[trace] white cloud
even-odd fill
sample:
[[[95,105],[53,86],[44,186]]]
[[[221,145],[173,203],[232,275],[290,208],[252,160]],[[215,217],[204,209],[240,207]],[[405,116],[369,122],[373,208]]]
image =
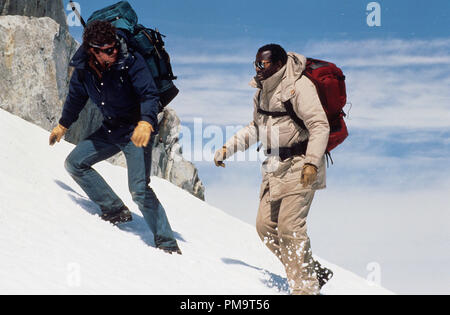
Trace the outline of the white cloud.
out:
[[[404,66],[427,65],[450,65],[450,56],[423,56],[401,55],[394,55],[390,56],[379,56],[368,58],[363,57],[361,58],[337,59],[335,62],[342,66],[353,67],[397,67]]]
[[[180,91],[179,95],[170,106],[176,110],[183,122],[192,122],[196,118],[202,118],[207,124],[227,125],[248,123],[252,120],[253,104],[252,100],[255,90],[248,85],[253,74],[243,71],[231,71],[227,69],[220,68],[206,69],[199,67],[195,69],[180,67],[177,74],[180,78],[175,82]]]
[[[373,40],[349,41],[324,41],[308,42],[304,47],[304,52],[310,56],[326,56],[343,60],[357,60],[360,58],[367,61],[362,66],[371,65],[370,61],[374,58],[380,58],[380,63],[372,64],[375,66],[383,65],[383,59],[392,60],[396,60],[392,64],[388,61],[388,65],[399,66],[422,63],[429,64],[434,60],[437,64],[444,63],[448,64],[450,41],[447,37],[442,39],[424,40],[383,39]],[[359,62],[355,62],[356,67]],[[352,65],[352,62],[346,62]]]
[[[448,230],[449,215],[448,208],[450,198],[445,188],[434,187],[432,189],[403,192],[372,189],[368,186],[363,189],[351,189],[344,187],[333,187],[318,193],[309,216],[309,229],[314,251],[339,263],[363,276],[367,275],[366,265],[373,260],[381,265],[382,284],[400,294],[441,293],[448,292],[449,275],[441,272],[450,261],[450,257],[446,248],[450,238]]]
[[[441,38],[443,39],[423,40],[385,39],[369,40],[337,41],[310,41],[301,44],[293,42],[285,46],[287,51],[295,51],[309,57],[322,58],[338,63],[342,66],[364,67],[369,66],[386,66],[433,65],[450,64],[450,38]],[[188,48],[184,40],[182,45],[177,43],[171,60],[181,65],[221,64],[230,65],[251,65],[259,45],[255,42],[234,42],[192,41]]]
[[[183,65],[184,64],[248,64],[250,59],[246,56],[240,56],[236,55],[232,56],[219,54],[215,55],[202,54],[198,55],[178,55],[174,54],[172,58],[179,64]]]
[[[298,50],[308,55],[333,61],[343,68],[346,75],[348,102],[352,103],[349,126],[360,128],[378,128],[427,129],[446,128],[450,127],[450,113],[448,109],[450,102],[450,39],[437,39],[428,41],[382,40],[331,42],[309,42]],[[183,121],[192,121],[196,117],[203,117],[205,122],[216,124],[247,124],[252,118],[252,98],[255,90],[247,85],[254,74],[254,70],[251,66],[252,55],[242,49],[243,45],[233,45],[227,52],[227,45],[218,50],[219,43],[211,44],[218,53],[209,53],[206,48],[201,55],[191,55],[180,53],[178,57],[173,59],[180,78],[177,83],[182,91],[173,104]],[[209,46],[203,43],[203,47]]]
[[[406,129],[446,128],[450,127],[450,113],[448,109],[450,102],[450,72],[442,69],[371,69],[365,70],[350,69],[347,73],[347,83],[348,102],[352,102],[350,125],[360,128],[391,127],[408,128]]]

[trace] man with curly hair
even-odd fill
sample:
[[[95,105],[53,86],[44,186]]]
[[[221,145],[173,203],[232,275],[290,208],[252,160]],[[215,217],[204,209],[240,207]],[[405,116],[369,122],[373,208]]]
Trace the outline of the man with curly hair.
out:
[[[97,163],[107,159],[120,151],[124,153],[127,163],[129,188],[133,201],[137,204],[154,236],[155,246],[169,253],[181,253],[163,207],[149,185],[150,179],[152,144],[158,127],[157,116],[160,104],[155,83],[143,57],[138,52],[127,50],[128,35],[124,31],[116,29],[111,23],[104,21],[95,21],[88,24],[83,35],[83,43],[72,59],[70,65],[75,68],[71,78],[69,92],[63,108],[62,115],[58,125],[52,131],[49,141],[50,145],[60,141],[67,130],[78,118],[89,97],[97,105],[104,117],[102,126],[91,135],[79,143],[66,159],[65,166],[72,177],[100,208],[102,212],[102,219],[115,224],[132,220],[131,212],[100,175],[91,167]]]

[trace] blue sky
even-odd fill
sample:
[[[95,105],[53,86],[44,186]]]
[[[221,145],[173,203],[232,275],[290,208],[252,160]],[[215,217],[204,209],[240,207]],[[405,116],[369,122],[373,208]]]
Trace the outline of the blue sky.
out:
[[[171,37],[213,39],[227,39],[246,38],[266,41],[274,40],[287,43],[293,40],[328,39],[358,39],[396,37],[413,38],[445,37],[449,35],[449,2],[445,0],[424,1],[414,0],[377,1],[381,5],[382,23],[380,28],[368,28],[366,22],[366,5],[372,1],[352,0],[335,1],[323,0],[308,1],[302,0],[285,0],[281,2],[249,0],[245,1],[231,0],[227,1],[201,0],[129,0],[138,13],[142,24],[158,28]],[[96,9],[115,3],[117,1],[99,0],[93,1],[79,0],[83,15],[86,19]]]
[[[450,133],[450,1],[423,1],[401,0],[377,1],[381,6],[381,26],[369,27],[366,22],[368,1],[355,0],[335,1],[215,1],[191,0],[131,1],[143,25],[157,28],[166,36],[166,47],[171,55],[175,74],[180,78],[176,82],[181,92],[171,105],[178,113],[183,125],[193,130],[193,119],[203,118],[204,126],[243,126],[251,120],[253,89],[247,85],[255,72],[251,64],[259,47],[270,42],[279,43],[288,50],[331,61],[341,67],[345,73],[350,114],[347,121],[350,137],[333,152],[334,165],[328,169],[327,190],[318,193],[311,212],[309,226],[314,249],[321,255],[363,276],[367,273],[364,266],[371,261],[379,262],[383,268],[383,286],[400,293],[419,293],[423,292],[448,293],[449,275],[445,267],[450,264],[449,245]],[[256,215],[260,177],[258,162],[229,162],[224,170],[213,167],[209,157],[204,161],[194,161],[205,184],[208,202],[252,224]],[[116,2],[103,0],[89,1],[79,0],[85,19],[95,10]],[[81,38],[82,27],[71,27],[70,31],[77,40]],[[203,134],[205,144],[209,138]],[[337,251],[334,242],[339,243]]]

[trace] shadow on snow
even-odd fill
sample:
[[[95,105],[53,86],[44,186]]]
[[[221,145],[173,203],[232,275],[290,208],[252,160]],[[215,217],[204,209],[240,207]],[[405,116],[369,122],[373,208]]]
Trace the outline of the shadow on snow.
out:
[[[121,230],[127,232],[132,233],[140,237],[143,242],[152,247],[155,247],[154,236],[147,224],[142,216],[132,213],[133,221],[126,223],[121,224],[116,227]],[[55,180],[55,183],[63,189],[69,192],[69,197],[77,204],[87,212],[92,215],[95,215],[100,217],[101,211],[97,205],[92,201],[83,196],[78,193],[68,185],[58,180]],[[180,233],[173,231],[175,238],[179,241],[186,242]]]
[[[264,279],[261,279],[261,282],[265,285],[270,288],[275,288],[279,293],[289,294],[289,285],[287,279],[281,276],[275,274],[266,270],[246,263],[240,260],[229,258],[222,258],[221,260],[226,264],[240,265],[260,271],[264,275]]]

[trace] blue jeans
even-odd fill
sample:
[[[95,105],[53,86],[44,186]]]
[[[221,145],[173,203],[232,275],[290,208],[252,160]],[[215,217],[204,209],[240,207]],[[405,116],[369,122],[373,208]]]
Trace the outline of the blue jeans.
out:
[[[69,155],[65,162],[65,167],[72,177],[80,186],[93,202],[97,204],[103,212],[108,213],[109,212],[113,213],[118,211],[125,206],[123,202],[99,174],[91,166],[110,157],[121,151],[125,154],[128,172],[128,184],[133,200],[138,206],[143,215],[146,222],[150,228],[154,235],[156,248],[178,249],[178,246],[167,218],[165,210],[157,198],[154,192],[149,185],[150,181],[151,159],[153,136],[147,147],[143,148],[138,148],[130,141],[127,143],[113,143],[109,140],[107,132],[102,127],[86,139],[80,142]]]

